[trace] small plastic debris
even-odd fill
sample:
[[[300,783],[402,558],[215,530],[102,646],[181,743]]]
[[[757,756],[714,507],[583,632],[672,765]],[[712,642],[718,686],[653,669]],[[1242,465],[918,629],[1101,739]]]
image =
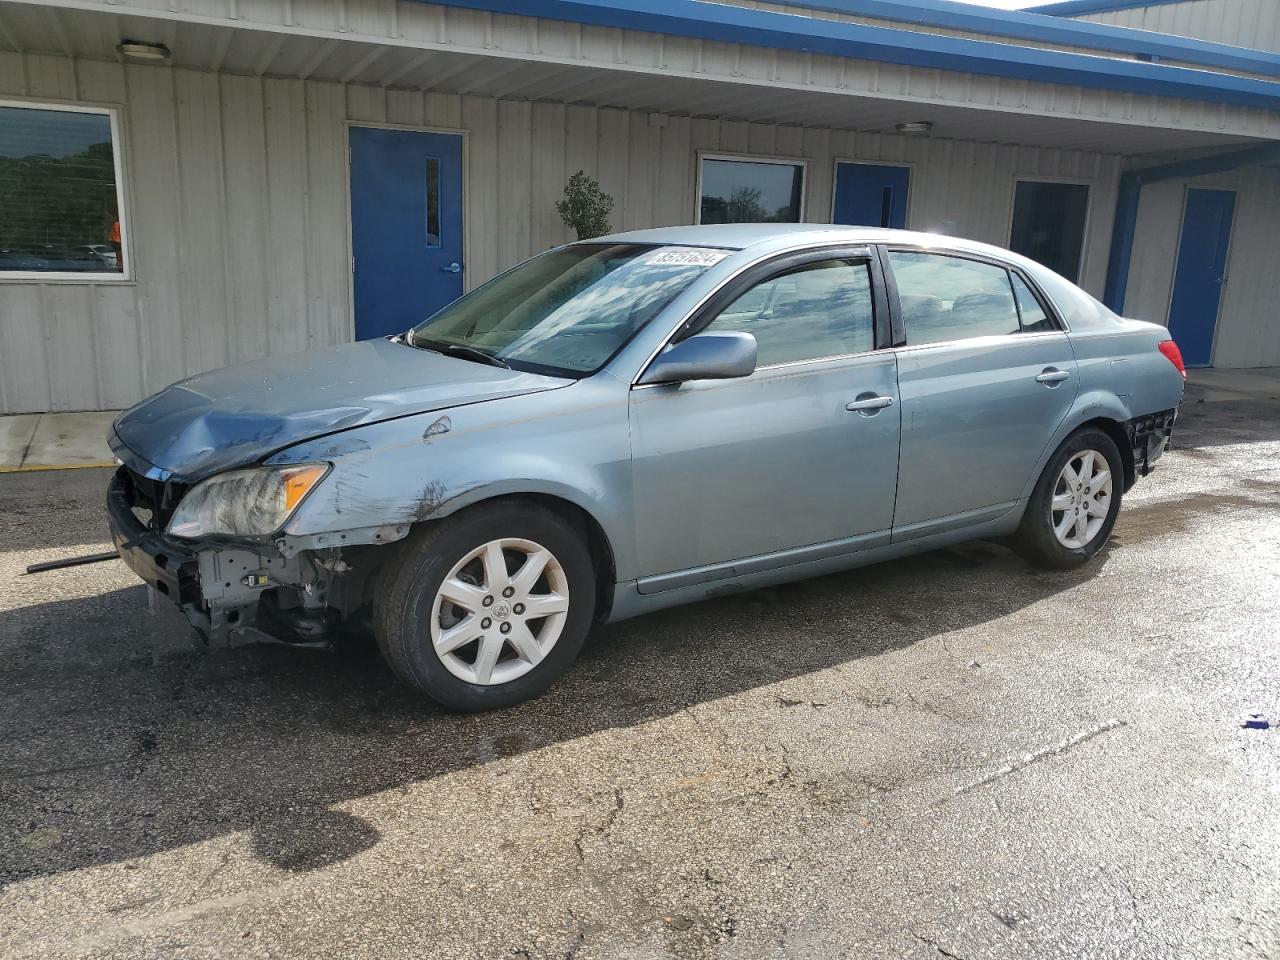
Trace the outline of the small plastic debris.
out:
[[[969,668],[973,668],[975,669],[980,667],[980,664],[978,660],[975,659],[970,661],[967,665]]]
[[[29,565],[26,569],[26,574],[31,574],[70,567],[98,563],[119,558],[119,553],[112,551],[37,563]]]
[[[1270,723],[1261,712],[1250,712],[1245,715],[1241,722],[1241,727],[1245,729],[1266,730],[1270,728]]]

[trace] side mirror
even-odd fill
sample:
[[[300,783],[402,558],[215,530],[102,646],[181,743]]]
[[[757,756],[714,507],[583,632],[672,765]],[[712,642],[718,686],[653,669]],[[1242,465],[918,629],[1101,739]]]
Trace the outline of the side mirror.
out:
[[[754,335],[741,332],[709,332],[696,335],[666,348],[656,357],[640,380],[639,384],[680,383],[685,381],[740,378],[751,375],[756,370],[758,351]]]

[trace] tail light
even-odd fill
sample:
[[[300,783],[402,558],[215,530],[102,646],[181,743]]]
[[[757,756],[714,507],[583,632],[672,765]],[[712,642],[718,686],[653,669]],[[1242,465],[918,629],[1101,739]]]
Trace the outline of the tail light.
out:
[[[1158,344],[1158,348],[1161,354],[1172,363],[1185,381],[1187,377],[1185,365],[1180,350],[1174,340],[1170,339],[1162,341]]]

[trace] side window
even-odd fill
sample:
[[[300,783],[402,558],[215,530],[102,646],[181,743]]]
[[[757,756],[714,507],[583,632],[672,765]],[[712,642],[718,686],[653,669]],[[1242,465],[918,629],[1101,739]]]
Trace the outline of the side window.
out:
[[[1016,333],[1020,330],[1019,317],[1007,271],[1001,266],[941,254],[893,251],[890,258],[899,294],[908,346]]]
[[[1023,332],[1046,332],[1055,329],[1053,323],[1040,303],[1022,278],[1014,272],[1010,274],[1017,300]]]
[[[759,366],[854,354],[874,349],[872,288],[869,267],[865,261],[831,260],[816,262],[772,277],[751,287],[720,312],[704,330],[749,332],[755,336],[759,352]]]

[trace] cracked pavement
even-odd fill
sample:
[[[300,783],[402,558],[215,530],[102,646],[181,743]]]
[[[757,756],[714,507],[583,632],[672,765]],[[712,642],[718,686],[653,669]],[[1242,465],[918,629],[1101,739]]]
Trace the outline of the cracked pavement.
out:
[[[0,957],[41,957],[820,958],[1269,957],[1280,950],[1280,395],[1204,403],[1193,384],[1173,452],[1127,497],[1113,544],[1091,567],[1064,575],[1034,572],[1000,545],[983,542],[831,577],[696,605],[596,630],[573,673],[541,700],[497,715],[446,715],[399,689],[368,643],[331,654],[266,647],[203,652],[174,610],[147,611],[144,590],[118,561],[19,578],[27,563],[104,549],[103,471],[0,475]],[[1271,730],[1242,729],[1241,718],[1254,709],[1271,718]]]

